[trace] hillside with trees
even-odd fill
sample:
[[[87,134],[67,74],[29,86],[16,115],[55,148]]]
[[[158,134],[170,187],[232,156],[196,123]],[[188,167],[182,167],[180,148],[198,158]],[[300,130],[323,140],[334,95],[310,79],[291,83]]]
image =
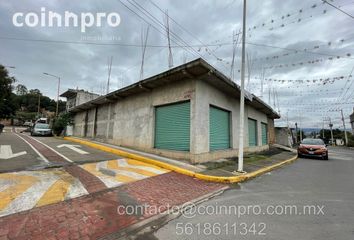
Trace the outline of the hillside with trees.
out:
[[[38,89],[27,89],[26,85],[19,84],[15,86],[17,80],[13,77],[10,77],[8,71],[4,66],[0,65],[0,119],[16,119],[20,121],[27,121],[34,120],[39,117],[53,117],[56,109],[56,101],[46,96]],[[65,111],[66,102],[62,101],[59,101],[59,112]]]

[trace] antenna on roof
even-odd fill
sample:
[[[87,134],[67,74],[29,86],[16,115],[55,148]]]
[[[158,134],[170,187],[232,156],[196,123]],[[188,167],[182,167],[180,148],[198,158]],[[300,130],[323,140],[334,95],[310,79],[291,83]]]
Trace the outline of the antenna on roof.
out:
[[[234,80],[234,71],[236,52],[239,39],[240,33],[240,31],[236,34],[234,30],[233,34],[232,45],[233,43],[232,59],[231,63],[230,78],[233,82]]]
[[[167,36],[168,44],[168,67],[171,68],[173,67],[173,57],[171,47],[170,34],[169,19],[168,10],[166,10],[165,13],[164,18],[165,16],[165,27]]]
[[[187,56],[185,52],[183,52],[183,54],[182,59],[184,65],[187,61]]]
[[[263,98],[263,89],[265,74],[265,69],[262,65],[261,80],[261,93],[260,97]]]
[[[149,32],[150,24],[149,24],[145,32],[144,29],[142,29],[141,34],[142,51],[142,53],[141,67],[140,72],[140,80],[144,79],[143,78],[144,72],[144,60],[145,56],[146,48],[148,37]]]
[[[108,74],[107,87],[106,94],[108,94],[110,90],[110,80],[111,72],[113,57],[112,55],[109,59],[108,57]]]

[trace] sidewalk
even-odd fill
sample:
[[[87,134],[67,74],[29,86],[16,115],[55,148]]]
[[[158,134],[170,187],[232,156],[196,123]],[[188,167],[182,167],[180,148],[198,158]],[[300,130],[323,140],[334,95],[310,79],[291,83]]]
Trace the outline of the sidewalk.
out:
[[[272,147],[270,151],[264,153],[265,155],[253,155],[245,156],[245,169],[246,173],[235,173],[235,169],[237,169],[237,158],[231,159],[224,159],[195,166],[184,162],[161,157],[156,155],[144,153],[138,151],[99,142],[81,138],[73,137],[63,137],[67,140],[85,145],[104,151],[116,154],[125,157],[130,158],[160,167],[169,170],[182,174],[206,181],[228,183],[236,183],[244,181],[265,173],[281,166],[292,162],[297,159],[297,155],[291,149],[287,150]],[[217,165],[211,168],[210,165]]]
[[[98,192],[77,198],[64,201],[58,203],[35,208],[30,210],[0,218],[0,240],[57,239],[57,240],[74,239],[78,239],[82,240],[104,238],[113,235],[115,240],[120,236],[127,234],[139,225],[147,224],[163,214],[163,211],[173,207],[180,206],[187,202],[193,202],[197,199],[204,199],[210,196],[226,189],[226,185],[214,183],[210,183],[194,179],[190,177],[171,172],[146,179],[126,184],[116,188]],[[136,207],[143,210],[138,213],[128,214],[123,211],[129,207]],[[151,213],[150,209],[157,209],[160,211]]]
[[[286,160],[294,157],[294,153],[274,148],[272,148],[268,151],[263,153],[253,154],[246,154],[244,157],[244,165],[243,165],[245,173],[251,173],[261,169],[273,166],[273,165],[281,163]],[[222,159],[218,161],[206,163],[201,165],[205,167],[205,170],[201,172],[203,174],[217,176],[233,176],[235,175],[234,171],[238,168],[238,157],[228,159]]]

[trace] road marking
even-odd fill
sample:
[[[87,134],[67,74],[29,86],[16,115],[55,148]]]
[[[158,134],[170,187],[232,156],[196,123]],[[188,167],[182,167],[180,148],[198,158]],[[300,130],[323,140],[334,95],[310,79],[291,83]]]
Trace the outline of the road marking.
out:
[[[14,185],[7,188],[3,191],[0,192],[0,214],[4,208],[5,208],[14,200],[20,195],[34,184],[37,180],[37,178],[30,176],[24,176],[12,174],[8,174],[4,173],[5,174],[0,174],[0,183],[2,179],[13,181]]]
[[[52,148],[46,144],[32,137],[28,136],[29,137],[32,139],[45,146],[49,149],[53,151],[55,153],[60,156],[64,159],[69,162],[73,162],[73,161],[57,151]]]
[[[66,168],[60,168],[58,169],[50,169],[34,171],[24,171],[0,174],[0,217],[32,209],[32,208],[60,202],[65,200],[74,198],[89,194],[89,192],[81,179],[70,173]],[[81,171],[85,170],[102,181],[104,185],[110,188],[119,186],[123,184],[147,178],[168,172],[170,172],[163,169],[159,170],[151,166],[144,164],[141,166],[138,161],[122,159],[84,164],[79,166]],[[136,167],[144,167],[144,169],[137,169]]]
[[[63,172],[60,176],[59,174],[60,179],[55,182],[43,195],[37,203],[36,206],[41,206],[50,204],[62,201],[64,200],[69,188],[72,184],[74,182],[75,178],[69,174],[65,172]]]
[[[102,171],[102,169],[99,170],[97,164],[98,163],[88,163],[90,164],[86,164],[79,166],[81,167],[85,170],[89,172],[97,177],[109,188],[116,187],[124,183],[130,182],[136,180],[133,178],[131,178],[123,176],[113,176],[108,174],[108,172]]]
[[[8,159],[13,158],[27,154],[27,153],[28,152],[24,151],[17,153],[13,153],[12,150],[11,145],[0,145],[0,159]]]
[[[165,173],[169,171],[150,165],[146,164],[138,165],[141,163],[132,159],[129,164],[128,161],[124,159],[119,159],[115,160],[112,160],[95,163],[90,163],[84,164],[80,166],[87,171],[96,176],[109,188],[118,186],[122,184],[135,181]]]
[[[108,169],[117,170],[126,170],[134,172],[147,176],[153,176],[157,174],[148,171],[144,169],[139,169],[132,167],[124,166],[124,164],[122,167],[120,163],[118,166],[118,161],[111,161],[107,163],[107,167]]]
[[[42,160],[47,163],[49,163],[48,159],[45,158],[36,148],[25,139],[21,136],[18,134],[14,134],[21,139],[31,147],[40,158]]]
[[[0,189],[0,217],[31,209],[34,207],[41,206],[54,203],[88,194],[88,193],[80,181],[64,170],[53,170],[32,171],[24,171],[12,173],[6,173],[0,174],[0,186],[7,186]]]
[[[89,153],[83,150],[79,149],[80,148],[82,147],[79,145],[78,145],[62,144],[57,146],[59,148],[61,148],[66,147],[78,153],[83,155],[85,154],[89,154]]]

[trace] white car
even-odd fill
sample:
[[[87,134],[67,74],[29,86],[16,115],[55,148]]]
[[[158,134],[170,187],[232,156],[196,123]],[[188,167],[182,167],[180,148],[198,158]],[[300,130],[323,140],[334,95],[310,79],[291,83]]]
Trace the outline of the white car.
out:
[[[32,127],[33,125],[33,123],[29,121],[27,121],[22,125],[28,127]]]
[[[52,136],[52,131],[49,126],[49,124],[43,123],[36,123],[32,129],[31,132],[31,136]]]

